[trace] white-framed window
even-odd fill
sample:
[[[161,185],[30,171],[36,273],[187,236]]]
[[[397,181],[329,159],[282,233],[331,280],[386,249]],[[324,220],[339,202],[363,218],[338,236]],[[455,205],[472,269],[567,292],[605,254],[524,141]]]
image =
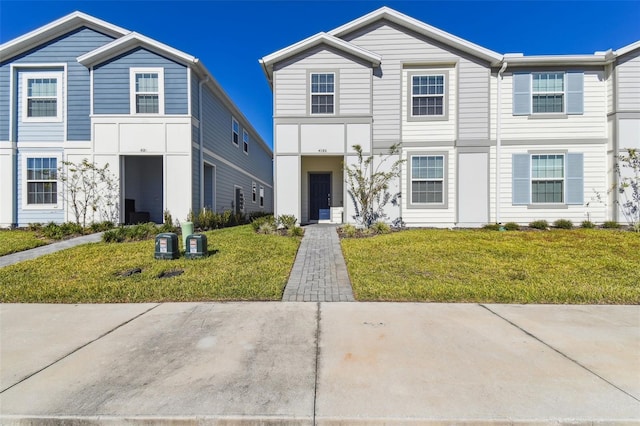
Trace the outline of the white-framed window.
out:
[[[335,73],[311,73],[310,78],[310,102],[311,114],[334,114],[335,94]]]
[[[232,118],[232,143],[237,146],[239,146],[239,125],[238,121],[234,118]]]
[[[130,110],[132,114],[164,114],[164,68],[130,68],[130,92],[131,96],[130,103]]]
[[[249,150],[249,135],[247,131],[243,129],[243,150],[245,154],[248,154]]]
[[[411,204],[415,205],[444,204],[445,196],[445,155],[411,155],[410,160]]]
[[[565,84],[564,79],[565,74],[562,72],[543,72],[539,73],[532,73],[532,114],[545,113],[564,113]]]
[[[22,206],[26,209],[58,209],[62,207],[59,191],[60,187],[58,184],[58,169],[60,166],[61,159],[59,155],[47,153],[28,153],[22,159]]]
[[[531,156],[531,204],[553,203],[555,204],[564,203],[565,171],[565,159],[563,154],[535,154]]]
[[[22,74],[22,118],[24,122],[61,122],[63,119],[62,115],[63,107],[62,89],[63,83],[63,72],[26,72]]]
[[[259,203],[260,207],[264,207],[264,187],[262,186],[260,186],[259,191]]]
[[[411,117],[418,117],[426,116],[441,117],[445,116],[445,94],[446,80],[444,74],[420,74],[416,75],[411,75]]]
[[[257,187],[256,182],[252,182],[252,202],[255,203],[257,202]]]

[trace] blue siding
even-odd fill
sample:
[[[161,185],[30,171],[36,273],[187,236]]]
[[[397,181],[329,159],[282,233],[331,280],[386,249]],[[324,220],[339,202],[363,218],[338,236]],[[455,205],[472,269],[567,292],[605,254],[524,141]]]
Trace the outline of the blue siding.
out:
[[[199,86],[200,80],[193,71],[191,74],[191,106],[192,116],[199,120],[200,120],[199,101]]]
[[[23,166],[23,158],[28,157],[34,152],[19,150],[17,154],[17,217],[17,222],[18,226],[26,226],[31,223],[47,223],[52,221],[61,224],[64,220],[64,209],[22,209],[23,193],[23,188],[25,181]],[[62,205],[63,201],[60,194],[61,188],[60,183],[58,183],[58,204]],[[62,150],[51,150],[51,155],[55,156],[60,154]],[[41,156],[42,153],[47,151],[40,148],[37,152],[37,156]]]
[[[200,175],[200,156],[199,149],[193,147],[192,150],[192,201],[192,210],[196,215],[200,210],[200,186],[201,182]]]
[[[4,61],[0,65],[0,140],[9,140],[9,134],[9,76],[11,63],[18,64],[51,63],[66,63],[68,75],[67,100],[67,140],[90,140],[91,134],[89,112],[90,93],[89,80],[89,71],[82,65],[77,62],[77,57],[110,42],[113,38],[90,29],[83,27],[51,41],[32,50]]]
[[[130,68],[143,67],[163,67],[165,84],[165,114],[187,114],[188,108],[187,72],[186,67],[159,55],[142,48],[137,48],[98,66],[94,67],[94,114],[130,114]]]
[[[16,129],[16,140],[22,142],[58,142],[62,143],[64,140],[64,110],[62,111],[63,117],[63,121],[51,122],[23,122],[23,99],[22,95],[23,91],[23,72],[32,73],[40,71],[50,71],[54,72],[62,77],[62,81],[58,81],[58,84],[63,84],[64,80],[62,68],[53,69],[47,68],[34,70],[32,69],[24,69],[18,70],[15,74],[17,85],[17,98],[16,96],[17,105],[15,122],[17,122]],[[62,90],[62,97],[61,102],[65,103],[65,91],[63,85]]]

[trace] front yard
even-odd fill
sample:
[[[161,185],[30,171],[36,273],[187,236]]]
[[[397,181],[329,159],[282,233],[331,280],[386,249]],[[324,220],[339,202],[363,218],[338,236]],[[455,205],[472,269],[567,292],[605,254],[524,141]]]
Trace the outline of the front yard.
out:
[[[300,242],[300,238],[256,234],[249,225],[206,232],[210,257],[200,259],[154,260],[154,240],[124,243],[100,243],[85,245],[0,269],[0,302],[79,303],[104,303],[227,300],[280,300]],[[168,278],[159,278],[162,272],[183,271],[181,275]]]
[[[577,230],[526,231],[501,232],[477,230],[411,230],[367,238],[343,239],[342,246],[356,299],[362,301],[422,301],[445,302],[522,303],[640,304],[640,235],[632,231]]]
[[[1,256],[26,250],[49,244],[50,241],[47,240],[38,236],[35,232],[27,230],[0,230],[0,256]]]

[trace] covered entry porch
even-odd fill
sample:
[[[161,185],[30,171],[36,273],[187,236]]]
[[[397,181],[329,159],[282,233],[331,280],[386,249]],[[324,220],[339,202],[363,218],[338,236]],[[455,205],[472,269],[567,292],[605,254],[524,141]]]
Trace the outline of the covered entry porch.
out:
[[[345,156],[328,156],[310,155],[301,157],[301,191],[300,208],[301,214],[300,223],[344,223],[344,206],[348,196],[344,182],[343,162]]]

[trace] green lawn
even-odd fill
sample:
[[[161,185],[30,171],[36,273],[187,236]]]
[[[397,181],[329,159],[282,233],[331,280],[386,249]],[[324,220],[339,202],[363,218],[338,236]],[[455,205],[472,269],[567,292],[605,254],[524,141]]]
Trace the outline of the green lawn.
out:
[[[217,252],[204,259],[154,260],[154,240],[126,243],[99,243],[84,245],[0,269],[0,302],[88,303],[188,301],[228,300],[280,300],[300,242],[300,238],[256,234],[249,225],[207,232],[208,250]],[[183,269],[183,275],[170,278],[158,279],[161,272]],[[122,278],[119,273],[141,267],[141,273]]]
[[[640,234],[621,231],[589,230],[513,232],[502,232],[475,230],[410,230],[369,238],[342,240],[342,247],[357,300],[513,303],[637,304],[640,300]]]
[[[35,232],[26,230],[0,230],[0,256],[22,251],[48,244],[49,242],[44,239],[37,237]]]

